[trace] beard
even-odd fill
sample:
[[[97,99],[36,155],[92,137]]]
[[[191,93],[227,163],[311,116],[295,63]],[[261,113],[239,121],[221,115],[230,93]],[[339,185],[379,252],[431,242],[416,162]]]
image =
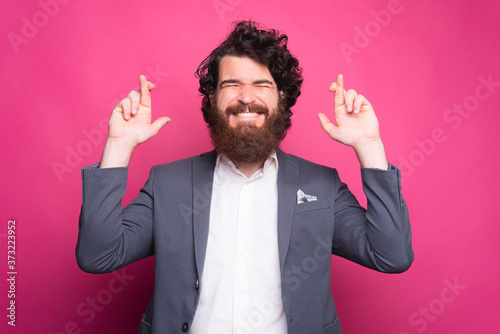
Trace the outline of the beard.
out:
[[[266,160],[270,154],[278,148],[280,143],[286,135],[287,127],[287,116],[284,111],[283,100],[284,99],[280,98],[277,107],[272,114],[266,107],[254,105],[246,106],[240,103],[238,105],[229,107],[224,111],[217,108],[216,103],[212,103],[212,109],[207,120],[213,145],[219,154],[226,154],[231,161],[254,163]],[[265,121],[263,125],[259,127],[249,122],[251,124],[239,124],[234,128],[229,125],[229,115],[247,111],[252,112],[256,112],[265,116]]]

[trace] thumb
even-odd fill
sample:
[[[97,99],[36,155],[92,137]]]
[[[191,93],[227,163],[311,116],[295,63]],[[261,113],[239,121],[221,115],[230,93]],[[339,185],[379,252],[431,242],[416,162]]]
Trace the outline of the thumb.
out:
[[[168,117],[160,117],[152,123],[152,125],[155,130],[155,134],[159,132],[164,125],[171,122],[171,119]]]
[[[319,113],[318,116],[322,128],[332,139],[336,140],[337,128],[328,118],[325,114],[321,113]]]

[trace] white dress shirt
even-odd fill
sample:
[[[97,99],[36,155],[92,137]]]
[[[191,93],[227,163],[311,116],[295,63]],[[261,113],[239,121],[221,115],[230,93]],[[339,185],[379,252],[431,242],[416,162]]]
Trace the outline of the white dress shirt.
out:
[[[281,285],[277,230],[277,182],[278,162],[275,152],[266,161],[263,167],[248,178],[224,155],[218,155],[214,175],[208,239],[203,273],[200,282],[200,299],[190,331],[191,334],[283,334],[287,333],[286,317],[281,296]]]

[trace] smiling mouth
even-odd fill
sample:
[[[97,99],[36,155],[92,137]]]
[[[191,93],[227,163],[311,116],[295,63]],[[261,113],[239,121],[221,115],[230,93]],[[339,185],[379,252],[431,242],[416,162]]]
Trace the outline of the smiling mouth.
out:
[[[237,113],[232,114],[237,117],[244,117],[242,118],[249,117],[256,117],[260,115],[261,115],[261,113],[255,112],[241,112]]]
[[[249,119],[259,117],[260,115],[267,116],[269,112],[267,108],[263,106],[257,105],[250,105],[246,106],[246,105],[239,104],[237,105],[228,107],[226,110],[227,115],[231,115],[238,118],[247,118]]]

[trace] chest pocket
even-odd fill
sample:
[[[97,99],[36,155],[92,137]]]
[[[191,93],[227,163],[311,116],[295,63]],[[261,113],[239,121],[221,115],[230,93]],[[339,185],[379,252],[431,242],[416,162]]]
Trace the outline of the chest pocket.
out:
[[[297,214],[303,212],[316,210],[327,209],[331,207],[332,207],[333,203],[331,203],[328,199],[324,198],[319,198],[319,199],[312,201],[300,203],[296,204],[295,209],[295,213]]]

